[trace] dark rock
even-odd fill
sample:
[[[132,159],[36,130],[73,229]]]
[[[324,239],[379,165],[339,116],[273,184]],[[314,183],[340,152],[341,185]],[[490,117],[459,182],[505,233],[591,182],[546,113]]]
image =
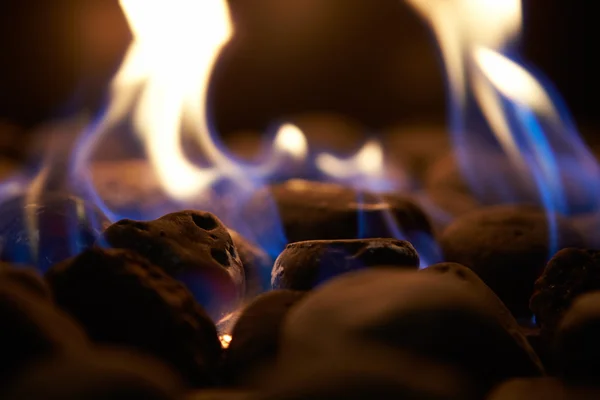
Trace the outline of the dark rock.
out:
[[[43,358],[64,353],[69,354],[76,353],[85,349],[88,343],[83,331],[74,321],[48,301],[35,292],[17,282],[0,278],[0,392],[19,374],[35,362]]]
[[[52,296],[46,283],[35,269],[28,267],[17,267],[4,263],[0,262],[0,283],[7,281],[18,285],[43,299],[50,300]]]
[[[30,202],[27,196],[16,196],[0,204],[0,260],[16,263],[32,265],[44,272],[52,265],[75,255],[92,245],[102,235],[102,230],[108,226],[109,222],[105,215],[97,208],[79,198],[56,193],[46,193]]]
[[[461,217],[447,227],[440,239],[440,243],[446,261],[458,262],[472,269],[500,298],[516,318],[530,318],[529,303],[535,280],[540,276],[547,261],[554,251],[566,247],[579,247],[583,242],[582,238],[567,221],[558,217],[556,229],[556,249],[551,248],[550,228],[544,212],[532,206],[503,205],[484,208],[469,213]]]
[[[385,346],[375,346],[356,343],[345,348],[343,352],[303,360],[297,363],[282,364],[265,384],[264,395],[258,398],[266,400],[309,399],[313,400],[356,399],[460,399],[465,400],[474,398],[471,384],[460,371],[404,351]]]
[[[130,249],[145,257],[171,275],[184,282],[197,299],[216,321],[238,307],[244,293],[244,272],[239,256],[227,229],[215,215],[206,212],[187,210],[169,214],[152,221],[144,221],[122,220],[112,225],[106,230],[104,235],[109,244],[117,248]]]
[[[275,290],[259,296],[243,310],[231,334],[232,338],[225,355],[224,368],[224,379],[233,384],[249,384],[254,381],[257,376],[264,376],[274,364],[279,352],[280,335],[281,327],[284,318],[293,306],[305,296],[304,292],[285,290]]]
[[[258,193],[249,208],[250,213],[257,202],[263,205],[265,196],[271,196],[278,208],[281,221],[289,243],[310,240],[329,240],[377,237],[401,237],[414,244],[414,237],[424,234],[432,235],[432,228],[427,216],[415,202],[408,198],[390,195],[378,195],[370,192],[356,191],[348,187],[335,184],[294,179],[281,184],[272,186],[269,193]],[[268,231],[273,229],[262,227],[256,227]]]
[[[567,311],[559,325],[555,340],[555,356],[558,372],[566,382],[574,384],[597,386],[600,381],[600,353],[597,343],[600,332],[600,292],[593,292],[582,296],[576,299],[571,308]]]
[[[485,393],[493,386],[511,377],[523,377],[540,375],[541,371],[536,359],[504,327],[499,321],[496,308],[490,306],[476,293],[465,289],[465,285],[457,279],[449,279],[439,275],[388,269],[368,269],[338,277],[314,291],[289,313],[284,323],[280,358],[293,363],[334,352],[343,353],[345,343],[356,340],[360,343],[381,343],[463,369],[477,383],[479,393]]]
[[[535,283],[535,290],[530,301],[530,308],[534,313],[538,324],[541,328],[543,335],[550,340],[553,336],[561,318],[577,297],[587,292],[600,290],[600,251],[570,248],[559,251],[548,263],[543,273]]]
[[[80,322],[93,340],[99,343],[130,346],[152,354],[174,366],[192,386],[206,386],[215,383],[215,367],[222,351],[214,324],[184,285],[178,282],[165,272],[134,252],[118,249],[105,250],[96,248],[85,251],[81,255],[54,266],[47,274],[47,279],[54,293],[56,302]]]
[[[521,327],[504,304],[488,286],[470,269],[460,264],[447,262],[433,265],[420,271],[423,273],[430,273],[442,275],[450,279],[455,278],[458,284],[462,285],[465,290],[478,296],[480,304],[489,310],[493,312],[499,322],[513,338],[529,355],[532,360],[542,369],[542,364],[533,348],[529,342]]]
[[[177,375],[168,367],[151,357],[122,350],[113,350],[104,349],[91,351],[78,357],[59,357],[45,361],[26,373],[15,383],[5,400],[77,400],[81,399],[92,400],[178,400],[183,394],[183,388]]]
[[[403,240],[377,238],[377,239],[335,240],[319,240],[299,242],[289,244],[276,260],[272,272],[272,289],[287,289],[307,291],[322,283],[339,275],[352,271],[370,267],[385,266],[413,269],[417,269],[419,265],[419,256],[411,244]]]
[[[260,293],[264,292],[270,288],[270,276],[273,265],[273,261],[270,256],[256,245],[248,240],[240,234],[230,229],[228,231],[230,234],[243,266],[245,278],[246,298],[251,299]]]
[[[587,387],[583,387],[567,386],[559,380],[554,378],[536,378],[534,379],[517,379],[511,380],[501,385],[492,392],[487,398],[489,400],[597,400],[600,396],[600,389]]]
[[[252,400],[257,398],[255,393],[243,391],[229,390],[203,390],[205,391],[194,392],[185,397],[185,400]]]

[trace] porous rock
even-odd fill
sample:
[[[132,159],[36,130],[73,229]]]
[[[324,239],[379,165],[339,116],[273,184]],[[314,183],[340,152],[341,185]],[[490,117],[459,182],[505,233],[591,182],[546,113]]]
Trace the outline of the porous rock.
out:
[[[144,258],[129,250],[95,248],[86,251],[78,256],[56,265],[48,272],[46,277],[53,291],[57,304],[77,319],[86,330],[92,340],[98,343],[129,346],[154,355],[176,368],[189,384],[200,387],[215,384],[215,367],[222,351],[214,323],[186,288],[162,269],[152,264]]]
[[[132,250],[145,257],[171,275],[184,282],[196,298],[215,320],[219,320],[238,306],[244,294],[244,272],[239,256],[227,229],[216,216],[207,212],[187,210],[169,214],[152,221],[121,220],[110,226],[105,232],[104,236],[109,244],[114,247]]]
[[[419,265],[419,256],[413,246],[408,241],[384,238],[376,238],[372,239],[336,240],[318,240],[299,242],[288,244],[285,249],[276,260],[272,272],[272,289],[310,290],[319,284],[342,274],[356,270],[383,265],[409,269],[417,269]]]
[[[483,208],[463,215],[446,228],[440,239],[440,244],[446,261],[460,263],[472,269],[500,298],[516,318],[528,318],[532,315],[529,306],[529,300],[533,292],[535,281],[541,274],[553,250],[568,247],[582,246],[583,240],[577,231],[564,219],[557,217],[555,234],[556,242],[553,247],[549,224],[544,211],[532,206],[502,205]]]
[[[271,257],[258,246],[234,230],[228,229],[234,245],[239,255],[243,267],[245,278],[245,294],[247,299],[251,299],[260,293],[264,292],[270,288],[270,281],[269,279],[273,264]]]
[[[530,301],[530,307],[536,317],[536,321],[541,328],[544,336],[550,341],[553,336],[561,318],[577,297],[588,292],[600,290],[600,251],[584,249],[570,248],[562,250],[555,254],[545,267],[543,273],[535,283],[535,290]]]

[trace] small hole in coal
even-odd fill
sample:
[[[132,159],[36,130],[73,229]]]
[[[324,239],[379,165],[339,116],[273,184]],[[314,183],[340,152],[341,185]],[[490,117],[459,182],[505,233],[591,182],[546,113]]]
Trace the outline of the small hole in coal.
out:
[[[225,250],[215,249],[211,249],[211,255],[215,261],[224,266],[229,266],[230,264],[228,255]]]
[[[215,219],[211,216],[209,215],[204,215],[194,214],[193,213],[192,218],[195,224],[202,229],[207,230],[211,230],[217,227],[217,223]]]
[[[235,258],[237,257],[237,253],[235,247],[232,245],[231,244],[228,248],[229,251],[232,257]]]
[[[167,234],[163,231],[160,231],[159,234],[161,237],[165,237],[166,235]]]
[[[216,240],[218,239],[218,235],[214,234],[210,234],[209,236],[213,239]]]
[[[455,275],[459,278],[463,280],[465,280],[467,277],[466,272],[460,269],[456,269],[458,270],[455,270]]]
[[[449,270],[450,269],[449,266],[443,266],[439,267],[436,267],[436,270],[441,273],[447,273]]]

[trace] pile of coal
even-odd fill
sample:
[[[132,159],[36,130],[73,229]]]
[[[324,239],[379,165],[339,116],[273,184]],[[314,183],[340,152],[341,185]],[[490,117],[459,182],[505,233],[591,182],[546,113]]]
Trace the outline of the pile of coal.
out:
[[[489,400],[595,400],[600,398],[600,388],[595,387],[575,386],[567,385],[559,379],[553,378],[535,378],[533,379],[517,379],[511,380],[501,385],[492,392],[487,398]]]
[[[600,290],[600,251],[570,248],[559,251],[548,263],[542,274],[535,284],[535,290],[530,301],[530,306],[535,315],[537,324],[541,327],[542,333],[548,340],[552,339],[559,323],[564,314],[576,298],[588,292]]]
[[[267,190],[258,193],[250,203],[246,213],[253,213],[267,203],[274,203],[278,209],[280,220],[289,243],[310,240],[324,240],[353,239],[363,237],[397,237],[400,231],[406,240],[411,241],[412,235],[432,234],[432,228],[428,217],[414,201],[406,197],[390,195],[378,195],[374,193],[354,190],[350,187],[329,183],[293,179],[274,186]],[[255,226],[258,231],[273,232],[273,227],[266,225],[280,221],[264,221],[264,226]]]
[[[232,339],[225,353],[223,372],[223,378],[233,385],[250,385],[261,377],[268,376],[276,360],[279,351],[280,333],[282,323],[289,310],[304,297],[305,292],[286,290],[275,290],[263,294],[259,296],[243,310],[231,333]]]
[[[154,358],[129,351],[112,349],[94,349],[73,357],[55,357],[41,363],[30,370],[13,383],[4,400],[78,400],[82,399],[93,400],[179,400],[184,394],[184,389],[176,373]]]
[[[37,267],[40,271],[45,271],[53,264],[73,256],[93,245],[102,234],[102,230],[109,225],[109,221],[99,209],[79,198],[56,193],[46,193],[32,201],[26,196],[16,196],[0,204],[0,260],[16,263],[28,264]]]
[[[271,282],[273,289],[288,289],[305,291],[310,290],[316,286],[339,275],[352,271],[377,266],[386,266],[410,269],[417,269],[419,265],[419,256],[413,246],[407,241],[383,238],[375,239],[333,240],[317,240],[298,242],[289,244],[276,260],[273,269]]]
[[[529,306],[529,300],[533,292],[536,279],[540,276],[551,254],[553,238],[550,232],[550,227],[544,212],[532,206],[503,205],[483,208],[463,215],[447,227],[440,239],[440,244],[446,261],[457,262],[471,268],[500,298],[516,318],[528,318],[532,315]],[[578,232],[565,220],[559,217],[556,222],[556,249],[583,246],[583,240]]]
[[[555,340],[555,354],[557,374],[565,381],[571,385],[592,386],[597,386],[600,381],[600,351],[597,345],[597,341],[600,334],[600,292],[591,292],[576,299],[571,307],[566,313],[558,325]]]
[[[176,369],[189,385],[199,387],[214,385],[217,380],[216,369],[221,353],[221,347],[214,323],[186,288],[162,269],[130,250],[92,248],[73,258],[53,266],[46,275],[55,297],[56,303],[79,321],[93,341],[98,343],[133,347],[157,357]]]
[[[0,274],[0,397],[4,398],[1,393],[18,375],[29,368],[36,362],[47,357],[75,354],[84,350],[89,345],[84,332],[68,315],[56,307],[47,295],[48,291],[43,284],[29,274],[22,274],[18,271],[10,271],[8,266],[3,265]]]
[[[281,365],[302,363],[316,357],[336,357],[357,346],[373,344],[389,346],[399,350],[408,351],[436,362],[446,364],[463,371],[474,381],[477,393],[484,394],[496,385],[512,377],[527,377],[541,375],[542,371],[537,358],[525,344],[508,331],[497,315],[498,306],[491,306],[474,291],[466,290],[464,282],[449,276],[391,269],[375,268],[343,275],[314,290],[287,314],[283,328],[280,356]]]
[[[270,288],[270,276],[273,265],[273,261],[271,257],[257,245],[253,243],[237,232],[233,230],[229,229],[233,244],[238,253],[243,267],[245,278],[245,295],[247,299],[251,299]]]
[[[239,306],[244,294],[244,270],[231,236],[227,229],[215,215],[206,212],[186,210],[169,214],[152,221],[121,220],[110,226],[104,233],[104,238],[113,247],[131,250],[143,256],[172,276],[185,283],[197,300],[216,321],[234,310]]]

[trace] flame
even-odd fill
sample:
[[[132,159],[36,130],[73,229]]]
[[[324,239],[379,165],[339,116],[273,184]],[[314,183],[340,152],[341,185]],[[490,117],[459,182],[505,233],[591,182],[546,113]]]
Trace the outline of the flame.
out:
[[[536,201],[545,208],[550,228],[550,247],[552,252],[557,244],[556,213],[569,214],[598,210],[600,190],[595,183],[600,177],[600,170],[593,157],[579,137],[558,97],[514,56],[512,49],[521,32],[522,14],[521,0],[408,0],[431,25],[439,41],[448,76],[450,93],[450,118],[455,150],[460,167],[474,194],[484,203],[490,200],[494,202]],[[489,167],[490,156],[501,154],[506,160],[510,172],[503,174]],[[524,191],[517,186],[524,184],[530,190]],[[564,190],[568,184],[571,190]]]
[[[304,159],[308,152],[308,144],[304,134],[297,126],[290,124],[285,124],[280,127],[274,142],[275,149],[280,152],[289,154],[296,159]]]

